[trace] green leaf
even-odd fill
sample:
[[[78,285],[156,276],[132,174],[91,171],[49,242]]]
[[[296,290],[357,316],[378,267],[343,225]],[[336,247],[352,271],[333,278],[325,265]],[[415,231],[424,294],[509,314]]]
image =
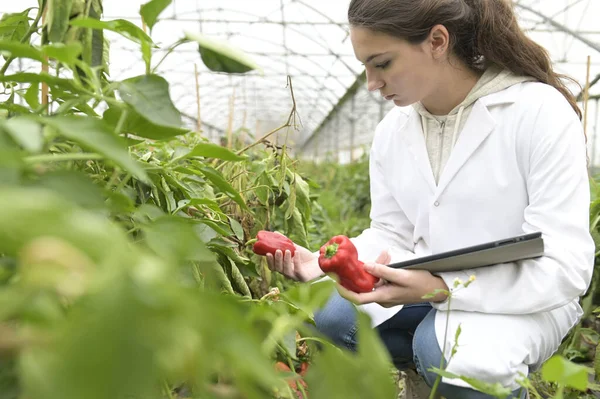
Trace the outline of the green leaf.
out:
[[[240,241],[244,241],[244,231],[242,225],[235,219],[230,217],[230,224],[233,231],[235,235]]]
[[[210,38],[198,33],[186,32],[186,39],[195,42],[199,44],[199,52],[204,63],[210,70],[218,72],[235,73],[243,73],[260,68],[249,56],[225,42]]]
[[[197,221],[209,227],[215,231],[223,236],[230,236],[232,233],[230,226],[224,223],[218,222],[208,219],[197,219]],[[200,224],[196,227],[198,232],[204,232],[204,228]],[[209,237],[209,241],[213,239],[215,237]]]
[[[150,225],[143,229],[146,239],[147,245],[159,255],[166,259],[172,259],[179,262],[189,260],[204,262],[217,260],[211,251],[207,249],[205,245],[196,233],[195,228],[195,223],[179,217],[165,216],[156,220]]]
[[[30,153],[38,153],[43,149],[44,141],[41,127],[39,123],[26,117],[16,117],[3,122],[0,126],[22,147]]]
[[[270,181],[267,173],[263,171],[259,176],[256,181],[260,185],[255,189],[255,194],[260,201],[262,205],[267,205],[269,196],[270,186],[271,182]]]
[[[172,0],[152,0],[147,3],[143,4],[140,9],[140,14],[147,25],[151,30],[157,21],[158,17],[164,10],[167,7],[171,4]]]
[[[4,13],[0,19],[0,40],[20,42],[25,35],[29,28],[29,19],[28,14],[31,9],[28,9],[20,13]]]
[[[303,222],[303,219],[298,208],[294,208],[291,219],[286,219],[286,229],[288,233],[287,235],[295,242],[303,246],[308,248],[309,244],[307,236],[306,228]]]
[[[72,42],[68,44],[56,43],[48,45],[42,47],[42,53],[50,58],[56,59],[57,60],[68,65],[72,65],[76,63],[83,50],[82,45],[78,42]]]
[[[573,388],[585,392],[588,388],[588,374],[594,371],[589,368],[573,363],[561,356],[555,355],[544,364],[542,368],[542,378],[546,381],[556,383],[563,386]]]
[[[65,240],[83,251],[96,262],[100,262],[111,257],[113,261],[120,256],[113,256],[124,251],[129,245],[125,235],[121,228],[111,222],[103,215],[94,214],[76,207],[66,198],[46,189],[21,187],[19,188],[3,188],[0,192],[0,223],[3,227],[0,231],[0,252],[6,255],[13,255],[18,253],[24,245],[36,238],[50,236]],[[107,253],[106,248],[111,248],[112,254]],[[110,263],[103,267],[113,267]],[[123,262],[128,258],[123,255]]]
[[[0,75],[0,82],[32,83],[47,83],[51,87],[55,87],[74,92],[78,92],[79,89],[72,80],[60,78],[50,75],[47,73],[29,73],[21,72],[11,75]]]
[[[47,23],[48,38],[50,42],[56,42],[54,43],[62,42],[69,26],[69,21],[73,0],[48,0],[47,13],[46,19]]]
[[[129,133],[134,134],[137,136],[157,140],[167,140],[177,136],[189,133],[189,129],[156,125],[139,115],[134,109],[130,108],[123,126],[121,133]],[[103,119],[112,126],[116,126],[120,118],[122,111],[114,107],[111,107],[107,109],[103,115]]]
[[[241,196],[223,177],[218,171],[213,168],[209,167],[202,167],[200,169],[204,176],[209,180],[225,194],[231,198],[239,205],[245,210],[249,210],[244,200]]]
[[[28,44],[24,44],[13,41],[0,40],[0,52],[4,53],[8,53],[12,56],[16,58],[27,58],[42,62],[43,62],[43,56],[41,52],[37,49]]]
[[[335,282],[332,280],[326,280],[308,284],[300,284],[296,285],[282,293],[281,295],[288,303],[301,310],[311,317],[314,317],[314,311],[323,308],[335,290]]]
[[[20,354],[19,360],[22,390],[22,395],[32,398],[59,399],[145,398],[160,398],[160,376],[156,359],[159,355],[157,335],[172,330],[175,326],[161,330],[161,323],[174,323],[155,309],[151,309],[145,298],[139,298],[146,295],[149,288],[142,286],[122,271],[97,288],[85,300],[74,304],[65,321],[60,324],[60,332],[52,345],[32,347]],[[161,297],[154,301],[169,308],[175,305]],[[165,339],[182,340],[175,335],[168,335]],[[152,268],[162,271],[162,265],[151,264]],[[147,333],[155,330],[154,334]]]
[[[92,181],[89,176],[82,172],[71,170],[58,170],[43,174],[34,184],[37,187],[41,187],[52,191],[82,207],[90,209],[104,209],[104,197],[103,190]]]
[[[459,376],[450,372],[433,367],[429,370],[444,377],[451,379],[460,379],[468,383],[475,389],[479,391],[499,399],[504,399],[508,397],[511,393],[511,389],[504,387],[498,383],[492,384],[481,381],[474,378]]]
[[[212,143],[205,142],[207,143],[201,143],[197,145],[189,152],[180,158],[186,158],[199,156],[200,157],[211,158],[215,158],[228,161],[241,161],[247,158],[246,157],[238,155],[231,151],[225,147]]]
[[[285,219],[289,219],[293,214],[296,209],[296,188],[295,181],[291,187],[290,185],[290,191],[286,202],[287,206],[287,208],[285,214]]]
[[[143,117],[155,125],[181,128],[182,123],[181,119],[181,115],[172,102],[169,93],[169,85],[165,79],[157,75],[144,75],[125,80],[119,86],[119,92],[123,100],[133,108],[138,113]]]
[[[12,114],[25,114],[23,115],[31,114],[31,110],[28,109],[28,108],[18,104],[11,103],[7,101],[8,102],[0,102],[0,110],[5,110]],[[0,113],[0,119],[4,119],[5,117],[5,113],[1,112]]]
[[[374,329],[372,329],[366,315],[358,312],[358,353],[356,354],[330,346],[324,346],[323,350],[318,353],[306,375],[306,380],[310,389],[310,399],[341,398],[374,398],[391,399],[397,397],[396,389],[390,376],[391,364],[388,353],[383,346]]]
[[[28,89],[23,97],[29,106],[34,110],[40,107],[39,96],[39,83],[32,83]]]
[[[49,118],[39,118],[40,122],[48,125],[56,129],[59,133],[72,140],[77,142],[84,147],[88,148],[110,159],[139,179],[145,182],[149,182],[148,176],[140,164],[132,159],[128,152],[126,144],[121,138],[114,135],[105,123],[98,119],[86,117],[72,116],[57,116]]]
[[[72,26],[102,30],[107,30],[115,32],[128,39],[140,44],[145,42],[154,45],[152,39],[140,28],[134,24],[124,19],[120,19],[109,21],[103,21],[93,18],[78,18],[71,21]]]

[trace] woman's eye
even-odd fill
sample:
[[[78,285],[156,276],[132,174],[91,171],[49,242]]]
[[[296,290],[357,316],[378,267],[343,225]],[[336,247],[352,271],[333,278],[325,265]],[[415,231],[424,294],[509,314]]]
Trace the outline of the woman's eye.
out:
[[[378,68],[384,69],[389,66],[390,62],[391,61],[388,61],[378,64],[375,65],[377,69]]]

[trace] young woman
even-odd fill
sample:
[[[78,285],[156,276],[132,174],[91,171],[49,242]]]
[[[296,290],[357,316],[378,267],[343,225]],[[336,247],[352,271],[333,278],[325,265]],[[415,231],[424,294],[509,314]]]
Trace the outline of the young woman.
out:
[[[353,240],[368,271],[383,280],[373,292],[358,294],[342,291],[345,299],[336,294],[316,317],[317,327],[339,344],[354,348],[356,327],[353,301],[373,316],[373,321],[398,368],[415,368],[430,387],[437,377],[427,369],[449,359],[457,327],[461,327],[458,350],[446,367],[448,372],[510,387],[515,398],[520,396],[517,379],[536,369],[555,352],[564,337],[582,315],[577,299],[586,291],[592,275],[595,246],[589,233],[589,193],[585,140],[576,101],[552,66],[546,51],[523,34],[508,0],[351,0],[348,13],[355,56],[365,65],[369,90],[376,91],[397,105],[378,125],[370,153],[371,227]],[[384,264],[538,231],[543,233],[546,254],[540,258],[436,275],[423,271],[395,270]],[[292,259],[289,252],[268,256],[269,267],[293,279],[308,281],[321,275],[316,255],[300,247]],[[461,380],[444,378],[438,392],[449,399],[488,398]],[[421,298],[437,289],[453,292],[449,301],[442,293],[426,302]],[[465,282],[473,275],[476,279],[468,288],[455,289],[456,278]],[[450,328],[444,343],[447,312]]]

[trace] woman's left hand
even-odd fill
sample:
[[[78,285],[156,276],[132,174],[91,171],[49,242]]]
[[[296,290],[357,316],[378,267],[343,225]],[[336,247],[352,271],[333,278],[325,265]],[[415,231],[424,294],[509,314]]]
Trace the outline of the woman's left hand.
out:
[[[437,290],[442,290],[449,291],[448,287],[441,277],[432,275],[429,271],[415,270],[394,269],[379,263],[365,263],[364,267],[367,272],[381,279],[376,285],[376,287],[372,292],[362,293],[358,293],[352,292],[340,286],[338,288],[340,295],[357,304],[376,303],[385,307],[391,307],[395,305],[428,302],[443,302],[447,297],[446,293],[441,292],[437,294],[432,298],[423,299],[423,297],[433,293]],[[383,255],[377,259],[383,259]]]

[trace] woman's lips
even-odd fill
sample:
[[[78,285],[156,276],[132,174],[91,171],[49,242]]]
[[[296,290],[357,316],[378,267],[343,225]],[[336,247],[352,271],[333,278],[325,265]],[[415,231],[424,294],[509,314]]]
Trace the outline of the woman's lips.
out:
[[[385,96],[384,98],[389,101],[390,100],[391,100],[396,96],[394,95],[387,95],[389,96]]]

